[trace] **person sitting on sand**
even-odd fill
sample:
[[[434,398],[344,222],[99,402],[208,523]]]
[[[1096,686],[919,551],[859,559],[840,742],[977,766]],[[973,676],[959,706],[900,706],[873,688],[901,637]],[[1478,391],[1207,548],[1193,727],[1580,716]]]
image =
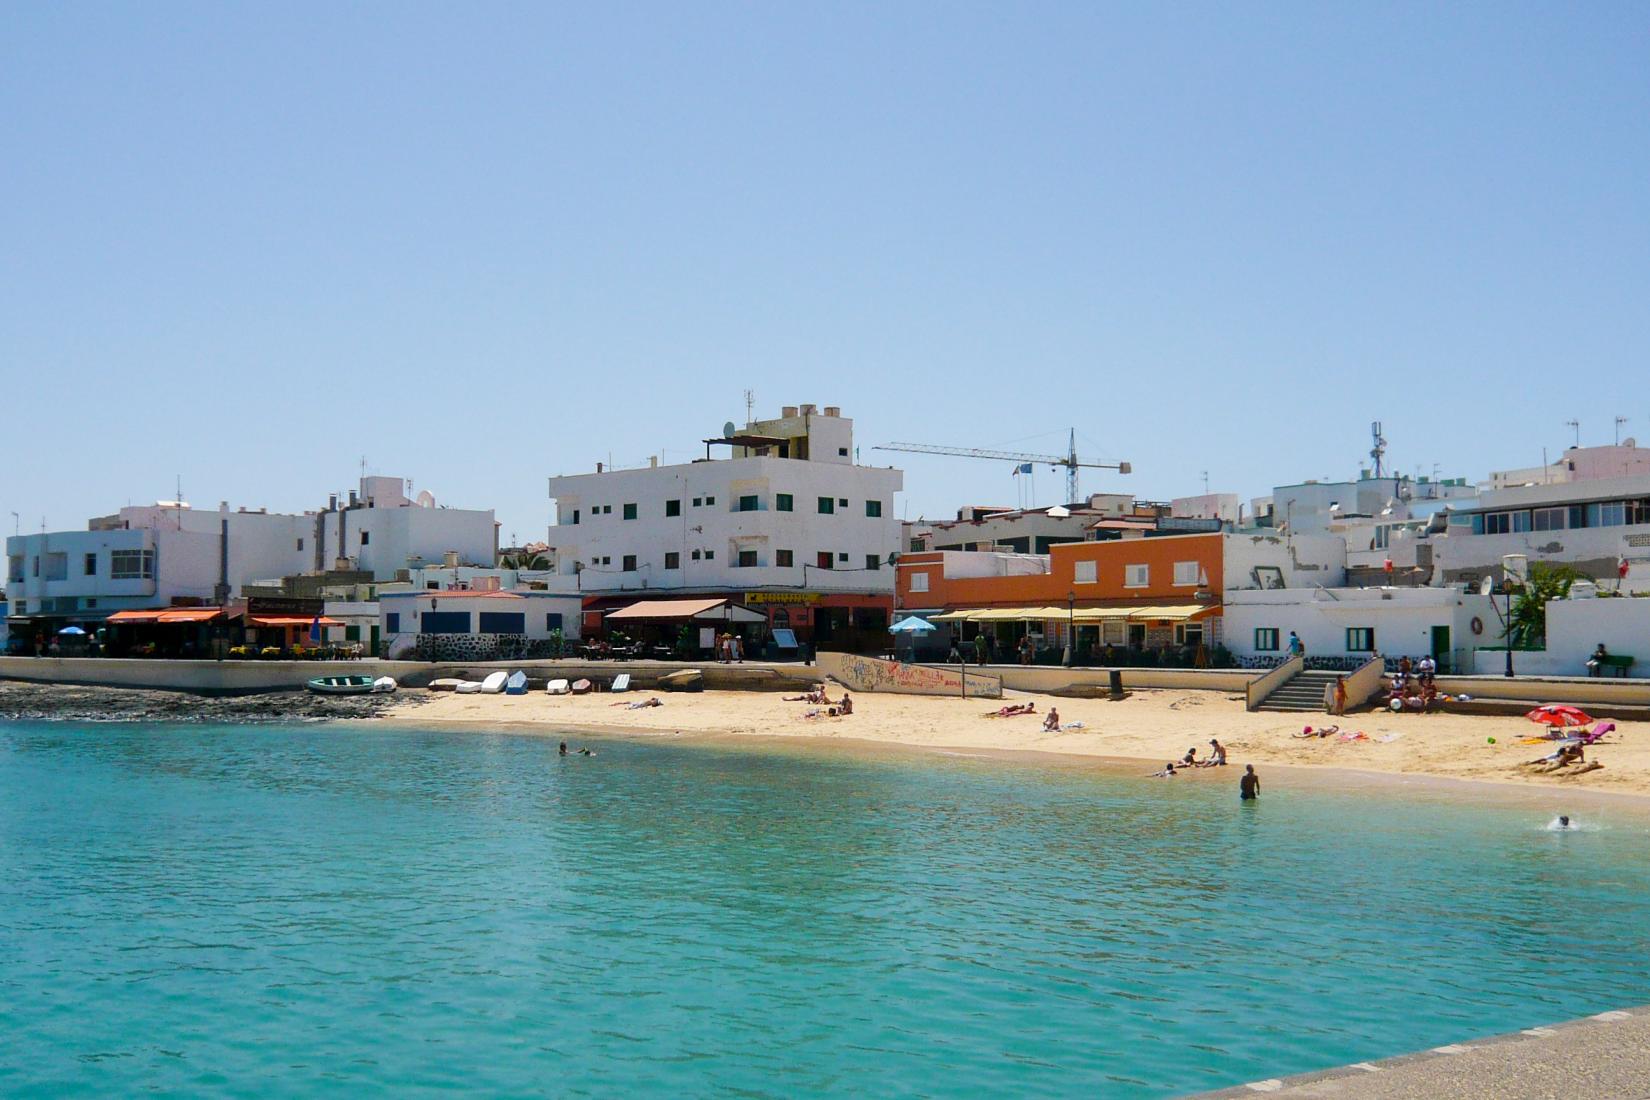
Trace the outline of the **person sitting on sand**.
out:
[[[1051,708],[1046,716],[1042,727],[1045,732],[1057,732],[1061,730],[1061,725],[1059,715],[1057,708]]]
[[[1200,766],[1196,758],[1196,747],[1194,746],[1188,749],[1186,754],[1177,763],[1177,767],[1195,767]]]
[[[1227,766],[1227,752],[1217,739],[1212,738],[1209,743],[1212,747],[1211,755],[1198,765],[1201,767]]]
[[[839,712],[841,716],[846,716],[853,713],[853,705],[851,695],[845,692],[839,707]]]

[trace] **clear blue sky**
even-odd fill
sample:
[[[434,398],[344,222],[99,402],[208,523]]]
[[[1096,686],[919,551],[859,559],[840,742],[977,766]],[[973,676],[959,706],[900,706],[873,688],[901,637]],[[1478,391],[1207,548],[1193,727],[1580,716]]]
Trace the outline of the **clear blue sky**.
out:
[[[756,391],[759,414],[803,401],[844,406],[864,447],[891,439],[1058,450],[1073,424],[1096,456],[1133,461],[1136,474],[1087,478],[1159,499],[1213,488],[1257,496],[1276,483],[1354,474],[1380,418],[1399,468],[1473,477],[1559,451],[1578,416],[1584,442],[1609,442],[1616,414],[1650,442],[1650,8],[1642,4],[1434,4],[372,5],[12,4],[0,17],[0,365],[6,446],[0,465],[0,510],[65,528],[119,505],[169,496],[177,473],[194,503],[310,508],[369,468],[412,477],[451,504],[497,507],[507,537],[543,534],[547,474],[689,456]],[[909,515],[1015,497],[1006,465],[905,458]],[[1058,479],[1040,471],[1039,495],[1052,504]]]

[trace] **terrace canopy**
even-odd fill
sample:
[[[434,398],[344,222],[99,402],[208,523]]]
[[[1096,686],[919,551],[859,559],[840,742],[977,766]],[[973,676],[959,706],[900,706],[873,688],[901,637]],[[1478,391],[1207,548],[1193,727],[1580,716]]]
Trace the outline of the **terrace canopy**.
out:
[[[743,623],[761,623],[766,621],[765,616],[724,599],[705,599],[655,600],[637,602],[609,613],[605,617],[607,621],[686,622],[692,620]]]
[[[113,625],[205,623],[216,620],[224,614],[223,609],[218,607],[199,608],[166,608],[147,610],[123,610],[111,614],[106,621]]]

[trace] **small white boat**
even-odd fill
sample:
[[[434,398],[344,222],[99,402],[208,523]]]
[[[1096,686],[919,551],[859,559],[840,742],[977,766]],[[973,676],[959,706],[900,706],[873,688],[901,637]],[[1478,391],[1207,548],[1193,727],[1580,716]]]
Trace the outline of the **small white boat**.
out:
[[[525,672],[518,670],[509,675],[505,682],[504,693],[508,695],[521,695],[526,694],[528,680]]]
[[[398,682],[392,677],[386,676],[382,676],[372,680],[372,689],[373,693],[385,694],[395,692],[398,688]]]
[[[476,681],[462,680],[457,683],[453,690],[459,694],[476,694],[481,692],[483,687],[482,682]]]
[[[505,671],[497,671],[486,676],[481,683],[480,692],[484,694],[499,694],[503,692],[508,676]]]
[[[570,685],[568,679],[551,679],[547,685],[546,689],[548,694],[555,695],[565,695],[570,694]]]
[[[456,678],[438,678],[431,681],[428,686],[428,690],[433,691],[455,691],[463,681]]]
[[[372,678],[364,675],[344,675],[311,678],[305,686],[312,693],[328,695],[358,695],[371,693],[374,689]]]

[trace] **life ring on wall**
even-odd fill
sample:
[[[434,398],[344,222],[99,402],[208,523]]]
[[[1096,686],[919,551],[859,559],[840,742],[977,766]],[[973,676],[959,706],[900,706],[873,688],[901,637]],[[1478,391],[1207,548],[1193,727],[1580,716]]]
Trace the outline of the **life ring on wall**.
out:
[[[1474,635],[1481,635],[1483,631],[1484,625],[1482,619],[1475,616],[1470,623],[1470,629]]]

